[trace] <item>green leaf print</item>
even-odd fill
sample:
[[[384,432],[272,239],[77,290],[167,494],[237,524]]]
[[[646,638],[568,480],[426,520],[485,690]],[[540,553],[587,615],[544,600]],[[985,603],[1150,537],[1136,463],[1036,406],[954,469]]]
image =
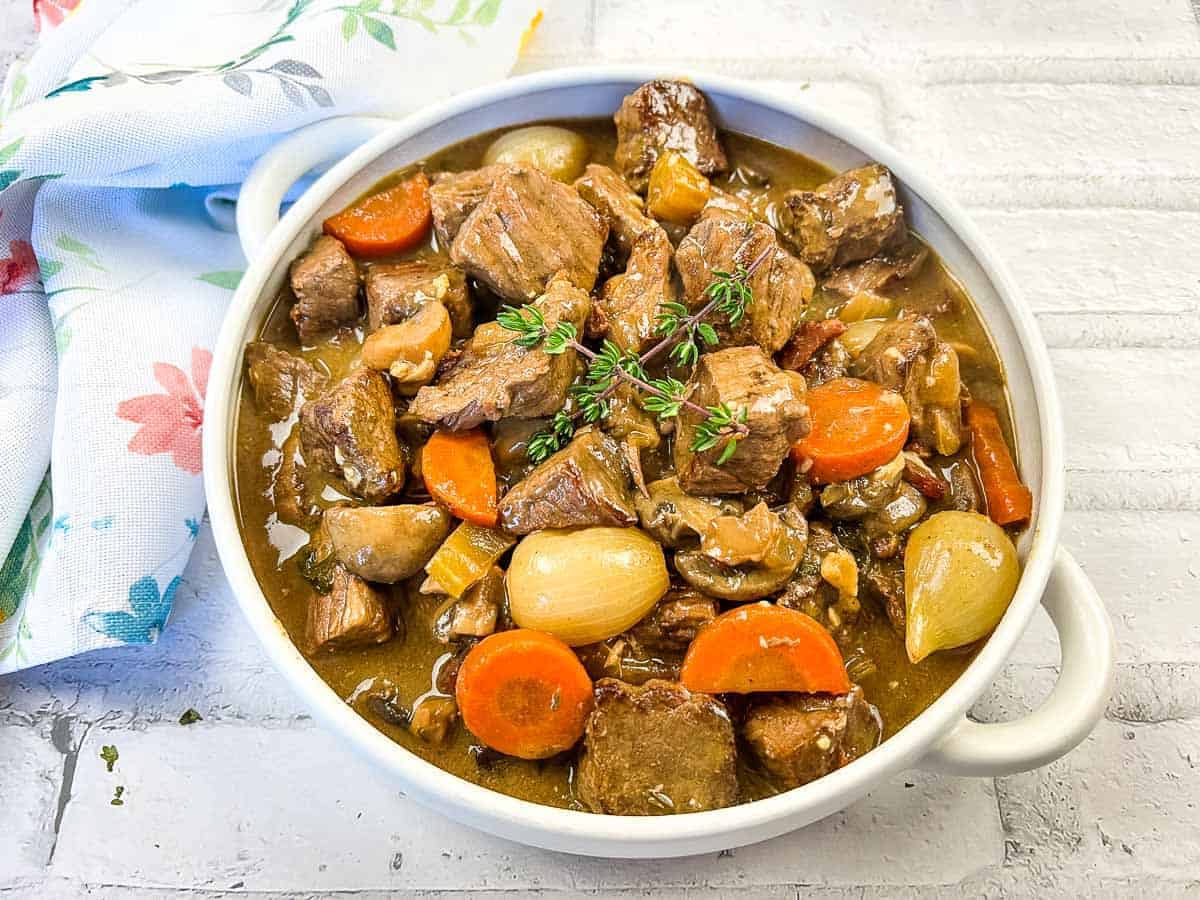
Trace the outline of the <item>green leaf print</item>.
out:
[[[39,258],[38,262],[43,284],[56,275],[63,269],[63,263],[57,260],[50,258]]]
[[[32,591],[45,548],[44,539],[49,533],[51,521],[51,505],[50,478],[48,472],[35,495],[29,513],[21,525],[7,557],[0,567],[0,626],[15,616],[23,601]]]
[[[97,252],[91,247],[64,233],[59,235],[55,243],[57,247],[77,257],[87,266],[102,271],[107,271],[104,266],[100,264]]]
[[[0,147],[0,166],[6,163],[13,157],[20,147],[23,142],[23,138],[19,138],[4,147]]]
[[[484,0],[477,9],[472,19],[475,24],[483,26],[490,26],[495,22],[501,5],[501,0]]]
[[[358,17],[352,12],[347,12],[343,20],[342,27],[342,35],[345,41],[349,42],[355,35],[357,31],[358,21]]]
[[[0,172],[0,191],[4,190],[17,180],[21,174],[19,170],[4,170]]]
[[[205,273],[198,276],[198,280],[202,281],[220,288],[232,291],[236,289],[244,272],[241,270],[230,270],[228,271],[217,271]]]
[[[392,50],[396,49],[394,34],[390,26],[380,20],[363,16],[362,21],[363,28],[373,39]]]

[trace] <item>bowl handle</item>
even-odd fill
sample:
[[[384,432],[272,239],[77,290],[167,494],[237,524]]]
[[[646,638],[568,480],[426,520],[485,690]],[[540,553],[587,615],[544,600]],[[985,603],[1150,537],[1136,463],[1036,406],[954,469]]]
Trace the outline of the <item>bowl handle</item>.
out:
[[[1010,723],[983,724],[964,719],[922,759],[920,766],[950,775],[997,776],[1035,769],[1057,759],[1078,745],[1090,732],[1104,712],[1112,687],[1115,653],[1112,626],[1103,602],[1076,561],[1066,550],[1059,548],[1042,601],[1057,631],[1061,649],[1060,675],[1048,699],[1030,714]]]
[[[327,119],[299,129],[279,141],[253,165],[239,192],[236,219],[240,243],[248,262],[252,262],[280,217],[280,207],[287,193],[302,176],[315,168],[335,162],[371,138],[396,125],[395,119],[351,116]]]

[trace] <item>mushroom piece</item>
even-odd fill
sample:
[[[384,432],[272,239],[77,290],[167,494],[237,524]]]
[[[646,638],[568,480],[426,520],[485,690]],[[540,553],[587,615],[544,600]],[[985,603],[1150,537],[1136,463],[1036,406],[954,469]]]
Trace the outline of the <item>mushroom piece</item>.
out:
[[[337,508],[326,511],[324,519],[337,559],[356,575],[373,582],[394,583],[418,573],[430,559],[451,529],[451,516],[444,510],[434,505],[396,505],[383,507]]]
[[[676,476],[653,481],[646,486],[646,494],[634,499],[642,528],[666,547],[675,548],[695,547],[711,521],[722,515],[735,516],[742,512],[742,503],[730,498],[710,498],[694,496],[683,491]]]
[[[781,513],[772,512],[762,503],[741,516],[718,516],[710,522],[703,536],[700,549],[678,551],[675,556],[675,565],[681,577],[693,587],[707,595],[737,602],[756,600],[782,589],[793,576],[803,556],[807,540],[807,524],[802,513],[786,506]]]

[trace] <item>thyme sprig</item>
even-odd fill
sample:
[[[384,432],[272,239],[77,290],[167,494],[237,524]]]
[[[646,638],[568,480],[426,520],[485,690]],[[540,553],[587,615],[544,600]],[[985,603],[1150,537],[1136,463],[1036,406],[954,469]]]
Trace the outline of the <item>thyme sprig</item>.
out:
[[[700,360],[701,344],[714,347],[720,339],[710,319],[718,315],[734,328],[741,322],[754,298],[749,279],[774,249],[769,245],[747,266],[738,265],[734,271],[713,270],[713,279],[702,294],[709,300],[693,314],[681,303],[670,301],[659,304],[655,332],[662,339],[639,357],[606,339],[597,352],[579,342],[577,330],[570,321],[548,326],[542,312],[534,306],[517,307],[503,306],[496,315],[498,324],[517,335],[513,341],[524,348],[540,347],[553,356],[572,348],[590,362],[582,379],[569,390],[575,411],[558,410],[548,428],[531,436],[526,454],[533,463],[541,463],[573,438],[578,419],[590,425],[610,415],[612,394],[623,384],[630,384],[642,392],[642,408],[662,420],[676,418],[685,407],[702,417],[690,446],[697,453],[722,445],[715,464],[722,465],[733,456],[740,441],[748,434],[748,409],[735,410],[725,403],[705,408],[686,399],[686,383],[670,376],[650,380],[645,371],[646,363],[665,351],[676,364],[692,367]]]

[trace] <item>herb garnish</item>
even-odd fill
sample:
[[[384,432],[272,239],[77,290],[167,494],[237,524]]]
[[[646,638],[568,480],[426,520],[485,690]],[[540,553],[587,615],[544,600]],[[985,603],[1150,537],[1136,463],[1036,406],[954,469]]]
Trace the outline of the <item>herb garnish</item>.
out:
[[[738,266],[734,272],[713,270],[713,280],[702,293],[709,301],[693,314],[681,303],[672,301],[659,304],[655,331],[662,339],[639,357],[606,339],[597,352],[580,343],[575,325],[563,321],[549,328],[541,311],[534,306],[517,307],[502,306],[496,318],[499,325],[516,334],[515,343],[529,349],[540,346],[547,354],[558,355],[570,348],[590,362],[581,380],[569,389],[576,410],[559,409],[548,428],[531,436],[526,451],[531,462],[541,463],[572,439],[578,418],[588,425],[602,420],[611,412],[611,396],[621,384],[630,384],[642,393],[642,407],[662,420],[674,418],[685,408],[702,416],[689,449],[698,453],[722,445],[715,464],[722,465],[733,456],[740,441],[749,434],[747,409],[734,410],[727,403],[703,407],[686,399],[686,383],[670,376],[650,380],[645,371],[645,363],[669,349],[669,359],[680,365],[695,366],[701,353],[701,343],[710,347],[718,344],[718,334],[708,318],[719,314],[732,328],[741,322],[754,296],[748,280],[774,249],[768,246],[749,266]]]
[[[106,764],[108,772],[112,772],[119,757],[118,751],[115,745],[103,745],[100,752],[100,757]]]
[[[110,804],[114,806],[123,806],[124,804],[122,797],[125,791],[125,788],[122,784],[115,787],[114,797],[110,800]]]
[[[188,708],[181,716],[178,723],[183,726],[187,726],[202,720],[202,716],[193,708]]]

